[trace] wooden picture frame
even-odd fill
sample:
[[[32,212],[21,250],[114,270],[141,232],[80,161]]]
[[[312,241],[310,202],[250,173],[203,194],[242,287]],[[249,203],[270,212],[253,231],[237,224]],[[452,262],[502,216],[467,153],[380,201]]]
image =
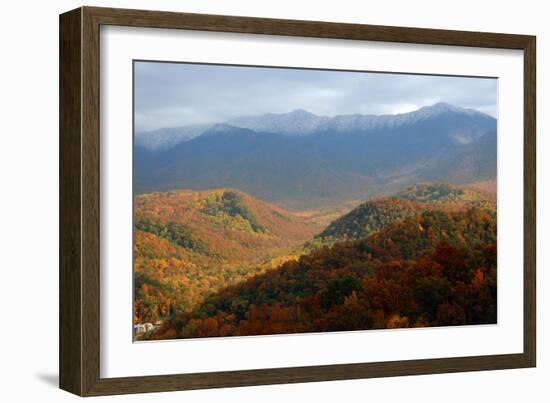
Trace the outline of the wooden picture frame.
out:
[[[534,367],[536,363],[535,257],[536,253],[536,144],[536,41],[534,36],[320,22],[102,8],[82,7],[60,15],[60,346],[60,388],[78,395],[86,396],[305,382],[519,368]],[[100,244],[100,214],[99,79],[100,29],[101,25],[111,25],[326,38],[524,50],[524,304],[523,353],[498,355],[298,367],[220,372],[113,378],[100,378],[99,252]]]

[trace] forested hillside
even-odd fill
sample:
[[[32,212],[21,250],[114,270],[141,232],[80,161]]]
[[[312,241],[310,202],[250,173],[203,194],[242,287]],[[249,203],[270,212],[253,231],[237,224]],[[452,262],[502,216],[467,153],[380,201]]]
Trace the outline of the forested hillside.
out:
[[[491,209],[496,208],[494,195],[467,188],[454,186],[447,184],[417,184],[406,189],[391,197],[378,198],[367,201],[334,221],[315,238],[325,242],[341,240],[359,239],[379,230],[392,223],[415,215],[426,210],[460,211],[475,207]]]
[[[135,288],[134,319],[136,323],[164,321],[162,327],[141,335],[139,339],[193,337],[427,326],[458,324],[490,323],[496,315],[496,195],[472,189],[445,184],[417,184],[392,196],[368,200],[335,219],[322,230],[323,216],[317,212],[291,211],[263,202],[237,190],[223,189],[202,192],[184,191],[138,195],[135,200],[134,284]]]
[[[286,210],[264,203],[236,190],[222,189],[204,192],[184,191],[138,195],[135,200],[134,229],[135,233],[134,250],[135,306],[134,313],[136,322],[153,322],[192,309],[209,295],[221,288],[271,268],[278,259],[282,259],[288,250],[311,238],[321,227],[313,221],[304,219]]]
[[[339,242],[330,247],[323,247],[301,257],[296,261],[288,261],[278,268],[250,278],[236,285],[227,287],[209,298],[194,310],[177,315],[150,337],[156,339],[307,332],[492,323],[496,322],[496,212],[487,209],[472,208],[460,212],[426,211],[393,223],[361,240]]]

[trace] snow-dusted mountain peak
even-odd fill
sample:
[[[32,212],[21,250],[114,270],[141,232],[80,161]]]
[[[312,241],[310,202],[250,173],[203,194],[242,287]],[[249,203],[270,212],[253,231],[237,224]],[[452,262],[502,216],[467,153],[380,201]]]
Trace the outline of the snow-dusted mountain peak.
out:
[[[268,113],[259,115],[239,117],[221,123],[206,125],[197,125],[185,127],[161,129],[153,132],[136,135],[136,143],[150,149],[167,149],[181,142],[188,141],[202,134],[215,133],[228,133],[233,132],[237,129],[247,129],[259,133],[272,133],[290,136],[303,136],[315,133],[330,132],[334,133],[357,132],[366,132],[375,130],[394,129],[441,117],[445,119],[447,115],[458,117],[476,119],[483,122],[482,126],[491,125],[495,122],[494,118],[474,109],[463,108],[444,102],[440,102],[433,105],[422,107],[416,111],[398,114],[372,115],[355,114],[330,116],[320,116],[303,109],[296,109],[286,113]],[[459,142],[471,140],[471,136],[457,131],[456,135]]]
[[[234,126],[245,128],[260,132],[266,132],[290,135],[306,135],[318,130],[321,124],[331,119],[325,116],[319,116],[302,109],[297,109],[287,113],[270,113],[257,116],[252,116],[242,117],[230,120],[228,123]]]
[[[430,106],[426,106],[421,108],[409,114],[417,114],[418,116],[422,116],[429,117],[445,113],[454,113],[468,115],[479,115],[481,116],[486,114],[474,109],[466,108],[457,106],[444,102],[440,102]]]

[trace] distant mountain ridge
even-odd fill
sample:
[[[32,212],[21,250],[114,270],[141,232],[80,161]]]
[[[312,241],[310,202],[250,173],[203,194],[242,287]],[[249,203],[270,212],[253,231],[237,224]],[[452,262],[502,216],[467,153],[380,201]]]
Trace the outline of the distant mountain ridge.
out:
[[[136,132],[135,137],[135,144],[151,151],[164,151],[186,141],[188,141],[202,134],[209,129],[212,125],[207,124],[205,125],[192,125],[180,127],[163,128],[151,131],[141,132]]]
[[[337,115],[333,117],[315,115],[307,111],[300,109],[284,114],[267,114],[256,116],[237,118],[226,122],[234,126],[262,132],[279,133],[290,135],[308,135],[316,132],[333,131],[341,132],[352,131],[367,131],[386,128],[393,128],[403,125],[407,125],[442,114],[452,113],[470,116],[484,117],[490,120],[494,118],[476,110],[458,107],[447,103],[443,102],[424,107],[412,112],[397,114],[371,115],[354,114],[344,115]]]
[[[215,124],[207,124],[158,129],[153,131],[136,133],[136,144],[150,150],[165,150],[204,134],[214,127],[224,125],[251,130],[261,133],[272,133],[296,136],[301,136],[330,131],[334,132],[367,131],[398,127],[402,125],[408,125],[443,114],[457,114],[465,116],[475,116],[490,121],[495,119],[479,111],[472,109],[458,107],[444,102],[440,102],[431,106],[426,106],[412,112],[397,114],[373,115],[354,114],[330,116],[319,116],[305,110],[299,109],[286,113],[270,113],[259,115],[239,117]],[[471,142],[471,136],[465,136],[458,132],[455,137],[460,141],[467,143]]]
[[[375,117],[347,118],[337,117],[327,120],[312,133],[292,135],[238,127],[228,123],[210,126],[201,134],[167,149],[152,150],[136,142],[134,158],[134,184],[136,193],[182,189],[201,190],[228,187],[238,189],[264,200],[299,209],[326,206],[346,200],[358,200],[396,192],[416,183],[431,181],[462,184],[492,180],[496,177],[496,119],[482,113],[445,104],[437,104],[408,114]],[[301,129],[311,127],[308,112],[301,111],[291,116],[306,116]],[[279,122],[290,124],[289,115]]]

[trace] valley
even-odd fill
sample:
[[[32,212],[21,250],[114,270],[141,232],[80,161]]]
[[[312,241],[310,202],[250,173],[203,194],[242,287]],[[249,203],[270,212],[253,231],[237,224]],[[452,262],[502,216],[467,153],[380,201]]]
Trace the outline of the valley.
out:
[[[135,288],[134,319],[136,324],[160,323],[153,330],[136,334],[137,340],[175,338],[324,331],[339,328],[371,328],[436,325],[440,320],[437,315],[405,314],[414,305],[382,312],[379,308],[368,308],[370,313],[354,326],[352,317],[345,319],[347,310],[364,310],[374,302],[365,305],[366,290],[381,292],[380,275],[393,267],[400,276],[410,276],[418,265],[427,264],[424,260],[443,259],[440,248],[452,248],[459,265],[466,265],[468,281],[475,280],[473,276],[483,276],[483,281],[493,281],[496,274],[491,260],[473,264],[496,243],[496,195],[473,188],[440,183],[425,183],[411,186],[391,196],[371,198],[365,201],[349,201],[331,209],[297,211],[286,209],[253,197],[239,190],[226,188],[203,191],[184,190],[141,194],[135,197],[134,284]],[[446,278],[438,280],[448,288],[452,285]],[[405,279],[391,280],[404,283],[399,287],[406,287]],[[445,309],[458,309],[449,302]]]

